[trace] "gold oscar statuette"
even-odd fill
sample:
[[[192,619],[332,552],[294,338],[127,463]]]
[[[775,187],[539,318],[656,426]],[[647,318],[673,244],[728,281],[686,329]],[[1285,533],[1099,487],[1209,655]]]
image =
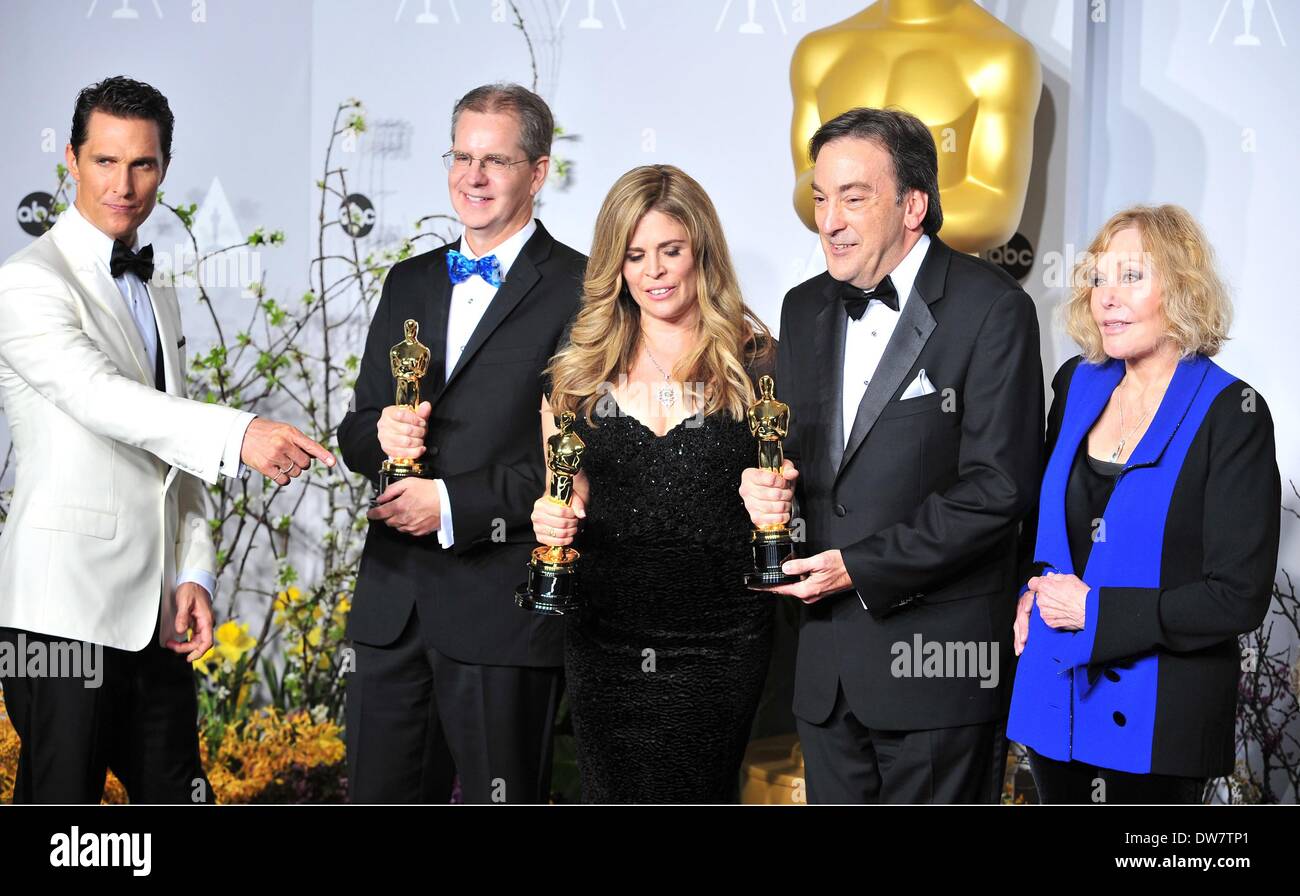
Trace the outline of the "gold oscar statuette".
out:
[[[431,353],[429,348],[418,341],[419,323],[409,318],[404,324],[404,339],[390,350],[390,361],[392,373],[396,381],[395,404],[415,412],[420,402],[420,379],[426,374]],[[424,476],[425,466],[413,458],[389,457],[381,465],[379,476],[379,494],[383,493],[391,484],[403,478]]]
[[[528,581],[515,589],[515,601],[518,606],[543,615],[565,615],[576,610],[579,604],[577,593],[575,564],[580,555],[572,547],[543,545],[533,549],[528,566]],[[574,478],[579,472],[586,445],[572,429],[574,415],[568,411],[554,417],[558,431],[547,439],[546,462],[550,475],[547,497],[549,501],[567,506],[571,504]]]
[[[787,435],[790,418],[790,407],[774,398],[774,382],[771,376],[763,375],[759,380],[760,397],[748,410],[747,414],[750,431],[758,441],[758,467],[764,471],[780,473],[784,462],[782,439]],[[780,523],[756,527],[751,531],[750,544],[753,556],[753,568],[745,574],[745,584],[749,586],[766,586],[786,584],[799,581],[801,577],[788,575],[782,571],[782,563],[795,557],[792,533],[786,524]]]

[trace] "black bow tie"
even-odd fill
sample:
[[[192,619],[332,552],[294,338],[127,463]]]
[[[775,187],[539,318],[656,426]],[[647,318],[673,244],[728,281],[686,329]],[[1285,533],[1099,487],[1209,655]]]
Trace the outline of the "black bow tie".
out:
[[[898,295],[890,277],[886,276],[876,287],[872,292],[868,292],[846,283],[842,283],[839,290],[840,297],[844,304],[845,309],[850,318],[857,320],[861,319],[871,300],[879,300],[897,313],[899,309]]]
[[[129,272],[133,272],[143,283],[148,283],[152,277],[154,269],[152,245],[147,245],[141,248],[138,253],[134,252],[121,240],[115,240],[110,261],[110,272],[113,278],[118,278]]]

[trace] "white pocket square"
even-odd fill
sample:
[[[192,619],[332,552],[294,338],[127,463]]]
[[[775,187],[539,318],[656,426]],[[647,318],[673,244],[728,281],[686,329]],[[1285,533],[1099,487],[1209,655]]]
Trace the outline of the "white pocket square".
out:
[[[899,401],[920,397],[931,394],[937,391],[930,382],[924,369],[921,369],[916,377],[909,385],[900,397]]]

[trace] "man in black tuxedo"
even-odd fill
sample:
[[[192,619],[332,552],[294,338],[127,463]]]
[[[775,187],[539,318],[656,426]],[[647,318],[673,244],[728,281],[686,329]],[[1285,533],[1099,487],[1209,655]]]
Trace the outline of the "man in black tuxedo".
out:
[[[999,727],[1005,717],[1020,524],[1034,503],[1040,476],[1043,396],[1036,315],[1032,302],[1015,281],[990,263],[953,251],[936,236],[942,224],[934,140],[922,122],[905,112],[856,108],[823,125],[810,142],[815,213],[829,271],[792,289],[783,300],[777,370],[777,396],[792,407],[784,475],[747,469],[740,491],[756,525],[789,520],[796,497],[807,527],[806,556],[784,563],[785,572],[806,578],[771,590],[799,598],[806,605],[800,632],[793,708],[805,758],[808,800],[815,802],[981,802],[995,798]]]
[[[355,647],[355,670],[349,679],[346,712],[351,799],[355,802],[447,802],[457,773],[466,802],[535,802],[547,799],[551,759],[551,729],[562,689],[562,620],[525,613],[512,600],[533,546],[530,508],[545,486],[539,413],[543,371],[579,301],[586,258],[552,238],[533,216],[533,199],[547,178],[553,119],[542,98],[515,84],[478,87],[459,101],[452,116],[452,148],[445,156],[451,202],[466,229],[458,242],[396,264],[389,273],[369,331],[351,410],[338,428],[340,450],[348,467],[376,480],[385,457],[421,458],[427,477],[401,479],[379,496],[361,560],[348,634]],[[401,340],[406,319],[419,322],[419,339],[432,350],[416,413],[397,407],[388,351]]]

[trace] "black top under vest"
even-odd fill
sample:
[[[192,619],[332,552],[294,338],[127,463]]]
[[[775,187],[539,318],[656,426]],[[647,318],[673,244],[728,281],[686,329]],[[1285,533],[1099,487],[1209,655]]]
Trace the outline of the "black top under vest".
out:
[[[1111,493],[1125,464],[1108,462],[1091,456],[1087,451],[1087,438],[1081,441],[1072,466],[1067,486],[1066,501],[1066,519],[1067,535],[1075,574],[1082,579],[1094,541],[1094,521],[1102,519]]]

